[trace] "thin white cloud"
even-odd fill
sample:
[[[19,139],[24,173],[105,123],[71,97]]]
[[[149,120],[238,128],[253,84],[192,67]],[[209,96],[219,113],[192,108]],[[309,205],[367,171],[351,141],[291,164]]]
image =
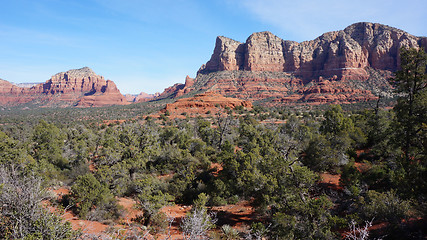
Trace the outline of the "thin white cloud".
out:
[[[425,11],[427,8],[427,1],[423,0],[408,0],[404,2],[400,1],[386,0],[328,0],[324,1],[314,0],[286,1],[280,0],[229,0],[241,6],[263,22],[275,26],[280,32],[281,37],[291,40],[301,41],[306,40],[311,40],[323,33],[328,31],[339,30],[353,23],[363,21],[376,22],[400,28],[414,35],[427,35],[427,31],[425,25],[427,18]],[[290,39],[285,35],[289,35],[295,39]]]

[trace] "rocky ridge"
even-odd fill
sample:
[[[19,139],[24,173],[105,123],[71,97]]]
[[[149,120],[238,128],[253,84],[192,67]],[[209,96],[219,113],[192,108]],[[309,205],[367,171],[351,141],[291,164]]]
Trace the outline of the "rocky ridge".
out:
[[[172,86],[167,88],[161,93],[156,97],[156,99],[173,98],[177,98],[182,96],[194,90],[193,86],[195,82],[195,79],[191,78],[187,75],[185,79],[185,84],[177,83]]]
[[[0,80],[0,104],[5,105],[14,105],[28,103],[38,104],[44,106],[59,106],[63,107],[70,106],[78,106],[82,107],[95,106],[120,105],[127,104],[127,101],[117,88],[114,82],[96,74],[88,67],[70,70],[56,74],[44,83],[37,84],[29,88],[16,86],[4,80]]]
[[[39,83],[11,83],[14,85],[18,87],[25,88],[30,88],[37,85],[37,84],[41,84]]]
[[[237,98],[225,97],[217,93],[211,92],[206,92],[202,94],[196,94],[195,96],[187,98],[181,98],[173,103],[165,105],[167,106],[160,112],[166,113],[167,111],[169,115],[173,117],[179,117],[184,118],[188,115],[192,116],[199,115],[205,115],[214,114],[218,112],[228,108],[233,109],[239,106],[248,109],[252,109],[252,103],[249,101],[245,101]]]
[[[178,97],[190,92],[214,91],[225,96],[231,96],[254,101],[266,101],[272,103],[319,103],[334,102],[341,103],[365,101],[375,99],[380,95],[391,95],[392,89],[387,80],[399,67],[399,51],[401,47],[412,48],[427,47],[427,38],[414,36],[402,30],[380,24],[363,22],[351,25],[343,30],[326,33],[313,40],[300,43],[281,39],[269,32],[254,33],[243,43],[222,36],[217,37],[214,51],[210,60],[199,69],[197,76],[189,87],[183,84],[179,84],[160,95]]]

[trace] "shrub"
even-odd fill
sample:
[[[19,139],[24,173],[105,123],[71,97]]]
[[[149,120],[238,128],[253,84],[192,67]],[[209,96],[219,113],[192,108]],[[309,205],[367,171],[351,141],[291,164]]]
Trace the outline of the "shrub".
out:
[[[71,189],[71,199],[74,204],[77,214],[82,218],[86,218],[89,212],[97,207],[97,211],[107,210],[104,218],[112,217],[112,215],[107,213],[112,211],[117,213],[117,206],[114,198],[110,191],[106,186],[101,184],[91,173],[81,176],[79,176],[74,184]],[[97,220],[101,220],[102,216],[98,213],[99,214],[92,214],[92,216],[96,216]]]
[[[409,215],[410,205],[409,201],[403,200],[399,198],[393,190],[388,192],[380,193],[373,190],[367,191],[367,200],[363,207],[363,215],[368,219],[373,219],[382,221],[386,221],[395,226],[401,223],[401,220],[407,218]]]
[[[140,208],[144,210],[143,218],[141,223],[145,225],[151,224],[151,223],[156,220],[152,218],[158,218],[162,216],[158,216],[160,208],[164,206],[168,205],[169,202],[173,200],[173,197],[167,193],[164,193],[162,189],[163,186],[159,180],[151,177],[145,177],[138,180],[135,184],[136,192],[140,194],[137,195],[137,200]]]
[[[26,175],[21,172],[13,168],[9,169],[0,168],[0,239],[78,239],[79,233],[72,230],[71,226],[68,222],[64,222],[62,218],[55,212],[50,212],[42,207],[42,200],[46,199],[46,192],[42,185],[41,179],[31,175]]]
[[[214,227],[216,220],[215,215],[207,213],[206,208],[194,208],[191,213],[184,218],[181,223],[181,228],[185,239],[191,240],[196,239],[207,239],[208,230]]]
[[[235,229],[234,229],[229,225],[224,225],[221,227],[222,233],[222,239],[229,240],[239,239],[239,232]]]

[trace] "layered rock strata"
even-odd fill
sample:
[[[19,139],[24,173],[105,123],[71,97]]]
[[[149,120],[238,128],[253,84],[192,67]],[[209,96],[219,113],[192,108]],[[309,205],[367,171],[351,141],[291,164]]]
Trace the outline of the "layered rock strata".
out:
[[[416,37],[404,31],[381,24],[371,23],[356,23],[340,31],[328,32],[313,40],[300,43],[281,39],[269,32],[261,32],[252,34],[244,44],[224,37],[217,37],[215,49],[210,60],[200,69],[201,73],[232,70],[288,72],[307,77],[330,76],[338,74],[340,78],[344,76],[349,77],[368,74],[363,69],[368,66],[377,69],[395,71],[398,67],[398,52],[401,47],[425,47],[427,43],[426,37]]]
[[[227,108],[233,109],[238,106],[242,106],[243,108],[250,109],[252,108],[252,103],[249,101],[245,101],[237,98],[225,97],[217,93],[209,92],[204,92],[206,93],[196,95],[192,97],[179,99],[173,103],[167,105],[162,111],[163,113],[168,112],[171,116],[176,117],[183,117],[183,114],[188,115],[203,115],[214,114]]]
[[[83,107],[92,106],[122,105],[127,104],[127,101],[117,88],[114,82],[96,74],[89,67],[85,67],[80,69],[75,69],[59,73],[53,76],[44,83],[37,84],[29,88],[21,87],[16,86],[4,80],[0,81],[0,103],[3,105],[13,105],[31,102],[35,104],[46,106],[79,106]]]
[[[414,36],[404,31],[384,25],[375,23],[356,23],[340,31],[328,32],[313,40],[300,43],[281,39],[269,32],[254,33],[243,43],[224,37],[217,37],[215,48],[210,60],[200,68],[191,88],[187,88],[184,84],[176,85],[174,89],[168,89],[167,96],[181,96],[194,90],[198,92],[208,90],[217,92],[226,96],[237,97],[254,101],[287,102],[310,102],[314,103],[337,102],[356,102],[376,99],[378,95],[390,95],[392,89],[387,80],[399,67],[399,52],[401,47],[408,48],[427,47],[427,38]]]

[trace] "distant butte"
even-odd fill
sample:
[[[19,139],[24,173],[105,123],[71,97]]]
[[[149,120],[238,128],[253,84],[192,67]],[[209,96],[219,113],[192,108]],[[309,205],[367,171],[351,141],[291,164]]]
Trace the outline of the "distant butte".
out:
[[[117,88],[114,82],[96,74],[88,67],[70,70],[56,74],[44,83],[37,84],[29,88],[16,86],[4,80],[0,80],[0,104],[5,105],[15,105],[28,103],[35,104],[42,106],[57,106],[61,107],[76,106],[80,107],[118,105],[124,105],[128,103],[124,97]]]
[[[144,102],[149,101],[159,96],[159,93],[151,94],[146,93],[144,92],[139,93],[141,94],[134,95],[130,94],[126,94],[125,97],[128,102],[133,102],[137,103],[140,102]]]

